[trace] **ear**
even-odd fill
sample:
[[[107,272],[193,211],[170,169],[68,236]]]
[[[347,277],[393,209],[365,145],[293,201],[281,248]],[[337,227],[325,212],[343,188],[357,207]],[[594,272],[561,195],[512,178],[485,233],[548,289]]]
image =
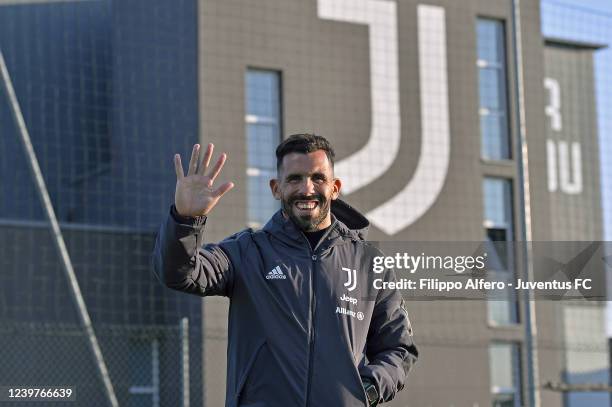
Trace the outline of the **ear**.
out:
[[[273,196],[276,200],[280,200],[281,198],[279,183],[277,179],[272,179],[269,181],[269,185]]]
[[[338,199],[339,195],[340,195],[340,191],[342,184],[341,180],[338,178],[334,178],[333,183],[333,189],[331,199],[334,200]]]

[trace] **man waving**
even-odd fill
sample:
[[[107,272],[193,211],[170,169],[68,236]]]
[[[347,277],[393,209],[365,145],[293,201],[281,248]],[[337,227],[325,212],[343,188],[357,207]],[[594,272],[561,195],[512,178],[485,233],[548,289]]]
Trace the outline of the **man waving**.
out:
[[[230,298],[226,406],[234,407],[349,406],[372,406],[392,399],[404,386],[407,374],[418,356],[409,319],[399,292],[395,290],[373,290],[369,278],[374,258],[382,253],[365,241],[369,222],[356,210],[338,198],[342,181],[333,176],[334,152],[326,138],[310,134],[297,134],[283,141],[277,148],[277,178],[269,181],[273,196],[281,202],[281,208],[260,231],[244,230],[218,243],[204,244],[206,219],[219,201],[234,185],[230,182],[215,188],[213,184],[225,163],[226,155],[222,154],[207,174],[214,147],[209,145],[199,166],[200,145],[194,145],[187,176],[183,172],[180,156],[175,154],[174,162],[177,178],[175,202],[161,227],[153,256],[154,271],[165,285],[173,289],[202,296],[222,295]],[[392,269],[382,274],[385,280],[395,279]]]

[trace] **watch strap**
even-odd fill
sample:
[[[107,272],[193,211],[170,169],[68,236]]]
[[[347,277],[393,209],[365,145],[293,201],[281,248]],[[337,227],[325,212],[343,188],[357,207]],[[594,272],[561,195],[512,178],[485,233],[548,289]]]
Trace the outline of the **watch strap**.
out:
[[[378,391],[376,387],[370,380],[366,379],[363,380],[363,381],[365,393],[366,393],[368,405],[370,407],[375,406],[378,404],[379,400],[379,396]]]

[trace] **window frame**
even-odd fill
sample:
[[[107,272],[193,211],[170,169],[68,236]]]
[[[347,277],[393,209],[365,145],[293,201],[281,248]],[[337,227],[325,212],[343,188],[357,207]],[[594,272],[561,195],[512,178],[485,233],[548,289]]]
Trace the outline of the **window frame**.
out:
[[[257,67],[247,66],[245,72],[244,98],[245,108],[245,116],[244,120],[245,126],[245,138],[247,153],[247,164],[245,173],[247,177],[247,205],[246,222],[248,227],[255,228],[261,227],[265,221],[262,219],[258,220],[251,218],[251,212],[253,203],[251,195],[250,180],[252,177],[256,177],[268,175],[271,178],[276,175],[276,162],[271,163],[270,168],[262,168],[252,165],[248,162],[249,146],[249,126],[254,125],[265,125],[274,127],[278,144],[283,138],[283,79],[281,70]],[[276,75],[277,90],[276,88],[278,102],[277,111],[278,117],[253,114],[249,110],[249,106],[248,82],[250,73],[265,73]],[[275,209],[280,209],[280,203],[274,202]],[[270,194],[270,199],[273,199]]]
[[[151,407],[160,407],[160,375],[159,352],[159,341],[156,337],[149,341],[151,348],[151,386],[135,385],[129,386],[128,392],[129,396],[146,394],[151,396],[152,402]]]
[[[476,47],[476,71],[478,91],[478,121],[480,140],[480,156],[482,160],[496,162],[513,160],[514,155],[512,145],[512,131],[510,119],[511,88],[510,88],[508,63],[510,59],[508,52],[509,49],[506,19],[479,15],[476,19],[475,29]],[[478,27],[480,22],[491,22],[500,24],[502,38],[498,41],[498,45],[504,47],[497,53],[504,59],[500,61],[488,61],[480,58],[478,50],[480,44],[480,40]],[[503,93],[499,101],[501,108],[494,111],[490,108],[482,105],[481,94],[481,72],[486,69],[490,69],[500,70],[499,75],[501,76],[500,83],[503,87]],[[485,140],[487,139],[482,123],[483,118],[487,118],[492,117],[503,118],[503,123],[499,130],[503,133],[504,138],[499,140],[506,155],[502,154],[498,157],[490,156],[487,152]]]
[[[489,230],[494,229],[504,229],[510,231],[506,233],[505,247],[506,259],[502,259],[501,263],[507,265],[506,269],[498,270],[488,270],[486,274],[496,280],[501,278],[507,282],[510,281],[514,283],[516,276],[516,271],[515,228],[516,217],[515,213],[514,196],[513,179],[506,177],[485,175],[482,181],[483,201],[483,222],[485,243],[488,245],[496,242],[489,240]],[[487,181],[503,182],[503,199],[505,203],[503,207],[505,217],[510,217],[505,222],[497,224],[494,220],[487,219],[486,209],[487,207],[487,197],[485,185]],[[504,321],[493,319],[492,300],[487,298],[487,322],[490,327],[510,327],[519,325],[521,323],[520,318],[519,299],[515,291],[507,288],[504,293],[508,294],[508,299],[496,299],[493,301],[503,301],[509,304],[509,312],[508,319]],[[492,248],[497,255],[496,247]]]
[[[489,376],[492,407],[497,407],[499,402],[509,401],[502,399],[510,397],[513,402],[513,407],[518,407],[522,406],[522,390],[523,384],[521,372],[521,346],[519,342],[513,341],[505,341],[495,340],[490,343],[488,348],[489,356]],[[495,386],[492,381],[492,373],[494,369],[499,371],[499,366],[492,366],[492,346],[506,346],[510,347],[511,355],[511,377],[513,381],[513,387],[510,388]]]

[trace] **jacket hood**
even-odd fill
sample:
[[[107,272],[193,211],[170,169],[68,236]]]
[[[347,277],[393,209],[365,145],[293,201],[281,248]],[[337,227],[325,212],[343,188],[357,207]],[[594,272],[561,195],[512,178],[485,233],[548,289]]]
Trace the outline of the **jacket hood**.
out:
[[[370,223],[360,212],[344,201],[340,199],[332,200],[331,206],[332,224],[336,226],[330,233],[331,238],[344,236],[356,240],[365,240],[369,229]],[[281,236],[302,243],[304,238],[299,228],[290,219],[283,216],[282,210],[278,210],[266,224],[263,228],[263,231]]]
[[[360,240],[366,240],[370,224],[370,223],[360,212],[344,201],[337,198],[336,200],[332,201],[331,208],[332,215],[348,230],[355,234]]]

